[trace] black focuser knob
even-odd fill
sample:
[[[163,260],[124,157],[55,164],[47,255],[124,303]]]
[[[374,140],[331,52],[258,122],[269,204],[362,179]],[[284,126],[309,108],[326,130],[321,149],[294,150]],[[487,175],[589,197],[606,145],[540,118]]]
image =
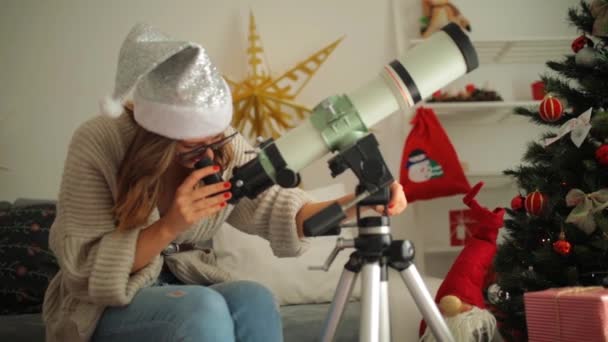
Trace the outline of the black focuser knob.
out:
[[[297,187],[300,183],[301,179],[299,174],[289,169],[282,169],[277,172],[276,178],[277,176],[277,182],[281,187],[288,188],[292,188]]]

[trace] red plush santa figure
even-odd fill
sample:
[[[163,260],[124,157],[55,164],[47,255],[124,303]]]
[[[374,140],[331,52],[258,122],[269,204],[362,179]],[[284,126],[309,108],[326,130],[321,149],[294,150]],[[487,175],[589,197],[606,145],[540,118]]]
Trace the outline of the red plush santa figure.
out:
[[[479,342],[492,340],[496,329],[496,321],[494,317],[485,307],[483,295],[483,290],[486,286],[489,271],[497,248],[496,241],[499,229],[503,226],[504,209],[498,208],[493,211],[481,206],[474,198],[484,184],[480,182],[463,198],[463,202],[472,210],[471,215],[477,223],[471,230],[471,237],[466,241],[465,245],[446,276],[438,291],[435,299],[456,341],[460,342],[475,341]],[[430,329],[426,329],[425,322],[422,320],[420,331],[421,341],[436,341]]]

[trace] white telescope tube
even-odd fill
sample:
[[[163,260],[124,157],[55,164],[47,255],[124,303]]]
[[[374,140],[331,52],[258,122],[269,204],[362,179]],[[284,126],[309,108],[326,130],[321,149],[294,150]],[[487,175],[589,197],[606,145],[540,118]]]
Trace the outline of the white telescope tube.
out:
[[[411,49],[403,56],[386,65],[378,77],[347,96],[367,130],[397,110],[411,107],[433,94],[432,93],[478,67],[478,60],[476,52],[467,35],[455,24],[449,24],[440,31],[436,32],[427,40]],[[335,145],[330,147],[312,120],[316,113],[313,111],[311,118],[278,139],[275,143],[289,169],[296,172],[335,149]],[[343,127],[331,126],[335,131]]]

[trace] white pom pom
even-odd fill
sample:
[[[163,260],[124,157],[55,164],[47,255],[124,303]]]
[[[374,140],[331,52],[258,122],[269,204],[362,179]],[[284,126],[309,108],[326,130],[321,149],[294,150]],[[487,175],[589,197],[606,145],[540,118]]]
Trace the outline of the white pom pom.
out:
[[[108,116],[115,118],[119,117],[122,113],[123,113],[124,109],[120,102],[115,100],[111,97],[110,96],[106,96],[100,101],[100,105],[101,113]]]

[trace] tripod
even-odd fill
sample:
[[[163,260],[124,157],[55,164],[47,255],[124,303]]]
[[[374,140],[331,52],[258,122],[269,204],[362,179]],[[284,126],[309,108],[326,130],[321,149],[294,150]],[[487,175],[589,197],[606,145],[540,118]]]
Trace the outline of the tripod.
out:
[[[330,160],[329,164],[333,178],[348,168],[352,169],[360,181],[356,191],[356,198],[344,206],[334,203],[304,222],[304,231],[306,236],[339,235],[342,227],[357,227],[359,235],[355,238],[346,240],[339,238],[335,247],[323,266],[311,268],[327,270],[341,249],[350,248],[355,249],[346,263],[338,283],[323,330],[321,341],[332,342],[359,273],[362,275],[361,287],[360,342],[387,342],[391,340],[388,288],[388,266],[398,271],[430,329],[438,340],[444,342],[454,342],[453,337],[414,264],[414,246],[409,240],[392,240],[390,222],[386,208],[390,199],[389,187],[393,179],[378,149],[378,144],[373,134],[369,134]],[[384,209],[382,216],[361,217],[361,209],[366,206],[376,206],[381,205]],[[346,210],[356,205],[357,217],[356,223],[348,225],[341,224],[346,217]]]
[[[322,334],[321,341],[326,342],[333,341],[337,329],[359,274],[361,274],[361,306],[359,342],[387,342],[391,340],[388,280],[388,266],[398,271],[401,276],[428,325],[438,341],[453,341],[452,336],[426,287],[413,262],[414,256],[414,246],[409,240],[393,240],[390,231],[389,219],[386,214],[379,217],[360,217],[360,208],[365,205],[378,204],[378,201],[367,199],[357,204],[357,217],[358,237],[348,240],[339,238],[335,247],[323,266],[310,268],[320,270],[327,270],[341,249],[356,248],[346,263],[340,278],[327,316]],[[388,188],[380,195],[387,196]]]

